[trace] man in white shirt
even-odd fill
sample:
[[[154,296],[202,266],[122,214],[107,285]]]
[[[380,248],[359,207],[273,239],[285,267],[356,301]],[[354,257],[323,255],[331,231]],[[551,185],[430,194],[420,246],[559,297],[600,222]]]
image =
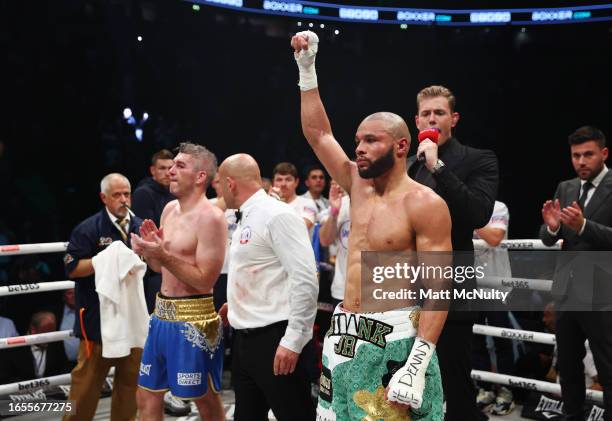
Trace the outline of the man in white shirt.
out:
[[[8,318],[2,317],[0,315],[0,338],[5,338],[18,336],[18,334],[15,326],[12,320]]]
[[[194,401],[203,419],[218,421],[226,419],[220,396],[223,355],[221,320],[214,308],[212,292],[223,265],[227,228],[223,212],[206,198],[205,193],[217,170],[217,160],[213,153],[199,144],[181,143],[170,172],[170,191],[178,199],[167,203],[161,217],[161,228],[157,228],[152,220],[145,220],[140,230],[140,236],[132,235],[133,250],[143,256],[153,271],[162,273],[161,290],[157,297],[155,311],[150,320],[150,328],[141,361],[137,401],[142,420],[163,420],[162,406],[164,393],[169,389],[176,398]]]
[[[63,292],[63,297],[64,305],[60,320],[60,326],[59,330],[72,330],[76,316],[75,305],[74,289],[68,289]],[[65,353],[67,358],[71,363],[76,364],[78,353],[79,343],[79,339],[74,336],[63,341]]]
[[[273,190],[281,199],[292,207],[303,218],[307,228],[311,229],[316,221],[317,209],[315,202],[313,200],[296,194],[296,190],[299,184],[299,179],[297,169],[293,164],[286,162],[281,162],[274,167],[272,180]]]
[[[220,180],[223,196],[228,207],[239,209],[238,225],[232,239],[228,277],[228,303],[221,311],[235,330],[233,362],[233,377],[236,399],[235,420],[265,420],[270,408],[278,421],[313,421],[315,416],[314,405],[310,397],[310,383],[306,370],[307,366],[305,348],[312,338],[312,331],[317,305],[318,288],[314,255],[305,226],[290,206],[267,195],[261,187],[260,172],[256,161],[249,155],[239,154],[228,157],[220,167]]]
[[[485,276],[492,276],[511,277],[510,263],[507,249],[499,247],[502,240],[507,239],[510,214],[507,206],[503,202],[495,201],[493,213],[487,225],[474,231],[474,239],[482,239],[487,243],[487,247],[475,251],[475,266],[484,268]],[[492,415],[507,415],[514,409],[513,394],[509,388],[502,386],[497,388],[484,382],[478,390],[477,401],[478,407],[485,412],[491,411]],[[511,341],[501,338],[492,338],[495,345],[494,351],[497,363],[497,372],[504,374],[514,374],[514,355]],[[489,351],[486,345],[486,337],[481,335],[475,335],[472,359],[474,369],[488,371],[492,369]],[[476,322],[484,324],[485,320],[488,325],[504,328],[512,328],[508,311],[481,311]]]
[[[316,206],[318,215],[329,207],[329,200],[322,195],[326,185],[326,178],[324,170],[318,166],[313,166],[307,169],[304,183],[308,190],[302,195],[302,197],[313,200]]]
[[[336,254],[335,267],[333,280],[331,286],[331,295],[334,302],[334,307],[343,300],[346,277],[346,271],[348,251],[348,239],[350,231],[350,198],[342,188],[332,179],[330,188],[329,201],[330,207],[322,215],[323,222],[319,233],[321,245],[325,247],[335,245]]]

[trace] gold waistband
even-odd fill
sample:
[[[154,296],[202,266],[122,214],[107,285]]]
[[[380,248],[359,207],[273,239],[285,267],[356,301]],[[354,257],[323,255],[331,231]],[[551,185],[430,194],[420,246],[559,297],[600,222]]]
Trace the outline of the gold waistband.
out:
[[[155,315],[161,320],[170,321],[193,322],[212,320],[218,318],[214,305],[212,297],[184,298],[163,298],[158,294],[156,298],[155,311]]]

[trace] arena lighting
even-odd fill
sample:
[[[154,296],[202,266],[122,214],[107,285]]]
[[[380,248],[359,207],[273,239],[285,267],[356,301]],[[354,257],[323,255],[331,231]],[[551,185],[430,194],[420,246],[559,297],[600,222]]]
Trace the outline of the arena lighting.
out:
[[[129,125],[135,125],[136,123],[136,121],[130,108],[124,108],[123,112],[123,116],[126,121]]]
[[[566,24],[612,21],[612,3],[599,5],[582,5],[553,8],[477,9],[422,9],[399,7],[378,7],[350,5],[350,1],[332,3],[302,0],[185,0],[193,6],[204,5],[253,13],[286,16],[297,18],[314,18],[320,20],[365,23],[449,26],[491,26],[510,25],[523,26],[527,25]]]
[[[127,124],[135,127],[134,133],[136,138],[138,142],[142,142],[144,133],[143,130],[144,125],[148,120],[150,116],[148,112],[144,112],[140,121],[135,118],[131,108],[127,107],[123,111],[123,117]]]
[[[319,13],[319,9],[315,7],[311,7],[307,6],[308,7],[303,7],[302,13],[303,12],[304,14],[313,15],[318,15]]]

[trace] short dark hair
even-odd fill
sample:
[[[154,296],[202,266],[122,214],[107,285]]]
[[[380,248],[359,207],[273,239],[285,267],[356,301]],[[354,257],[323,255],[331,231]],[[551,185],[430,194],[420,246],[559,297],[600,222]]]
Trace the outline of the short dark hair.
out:
[[[593,126],[582,126],[576,130],[568,136],[568,141],[569,145],[576,145],[584,143],[589,141],[593,141],[597,142],[600,148],[606,147],[606,139],[604,133],[599,129]]]
[[[295,165],[291,163],[287,162],[281,162],[275,166],[273,170],[272,177],[275,177],[276,174],[285,175],[292,175],[295,179],[299,178],[297,169]]]
[[[305,174],[305,178],[308,178],[313,171],[319,171],[323,172],[324,177],[326,177],[326,174],[323,168],[319,165],[313,165],[308,167],[307,168]]]
[[[155,165],[158,159],[159,160],[170,160],[174,159],[174,154],[170,151],[166,149],[162,149],[154,154],[153,155],[151,159],[151,165]]]

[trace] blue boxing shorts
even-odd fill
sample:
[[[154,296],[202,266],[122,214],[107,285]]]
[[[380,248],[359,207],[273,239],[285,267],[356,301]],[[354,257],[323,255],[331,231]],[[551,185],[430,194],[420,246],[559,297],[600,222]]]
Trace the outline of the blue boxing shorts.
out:
[[[180,399],[198,399],[206,394],[209,383],[216,394],[221,390],[221,380],[223,364],[222,323],[220,317],[215,311],[212,296],[204,295],[181,297],[166,297],[158,293],[154,313],[151,317],[149,331],[142,355],[139,377],[139,386],[144,389],[155,392],[171,391],[174,396]]]

